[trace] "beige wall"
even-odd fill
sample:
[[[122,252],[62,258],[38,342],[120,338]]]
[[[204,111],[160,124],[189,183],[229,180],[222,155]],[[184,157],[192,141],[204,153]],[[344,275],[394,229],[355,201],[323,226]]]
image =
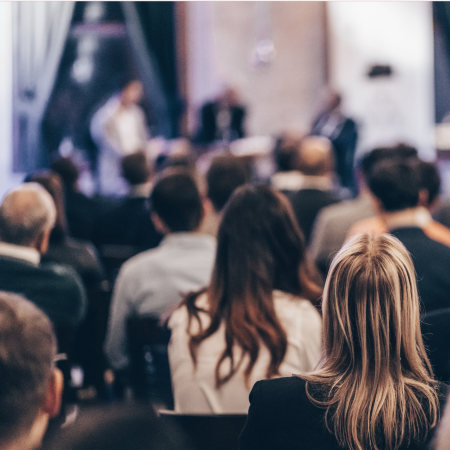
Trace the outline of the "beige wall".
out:
[[[275,133],[286,127],[308,127],[315,109],[319,94],[326,81],[325,24],[325,12],[326,4],[322,2],[270,2],[270,28],[276,51],[276,56],[271,66],[265,70],[255,71],[250,65],[250,56],[256,41],[255,30],[256,2],[191,2],[190,7],[188,33],[190,33],[188,49],[190,67],[188,81],[188,90],[193,113],[205,99],[211,96],[212,89],[219,90],[222,83],[226,81],[237,84],[248,107],[247,129],[250,135],[268,134]]]

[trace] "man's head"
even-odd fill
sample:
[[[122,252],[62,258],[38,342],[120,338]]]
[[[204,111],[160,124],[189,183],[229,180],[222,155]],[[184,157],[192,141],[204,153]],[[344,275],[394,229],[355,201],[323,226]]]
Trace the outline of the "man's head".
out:
[[[156,226],[159,230],[165,233],[172,232],[192,232],[197,230],[201,223],[203,216],[203,209],[202,200],[197,186],[194,180],[190,174],[183,171],[175,171],[175,170],[164,176],[155,184],[150,198],[154,212],[153,218]]]
[[[216,212],[220,212],[236,188],[249,182],[249,174],[245,162],[239,158],[234,156],[219,156],[214,158],[206,176],[208,188],[208,196]]]
[[[277,171],[288,171],[295,170],[294,164],[297,151],[301,141],[304,136],[300,131],[296,130],[286,130],[279,136],[276,142],[275,147],[273,151],[275,160],[277,167]]]
[[[123,177],[127,180],[130,185],[137,185],[145,183],[149,181],[150,177],[150,169],[147,162],[146,156],[144,152],[137,152],[128,155],[123,158],[121,163],[122,173]]]
[[[32,303],[20,296],[0,291],[0,448],[32,449],[39,444],[47,425],[48,419],[58,413],[60,406],[62,387],[62,374],[55,366],[55,358],[57,349],[56,340],[51,323],[47,316]]]
[[[421,187],[421,173],[418,159],[408,159],[394,158],[392,159],[385,159],[376,164],[370,173],[368,181],[369,187],[373,194],[380,201],[380,206],[384,212],[395,212],[418,206]]]
[[[333,160],[332,145],[328,138],[317,136],[309,136],[302,140],[297,153],[297,169],[305,175],[310,176],[324,176],[332,173],[334,164]]]
[[[79,175],[79,168],[70,157],[61,157],[53,162],[51,165],[51,170],[56,173],[60,176],[65,188],[71,191],[75,191],[79,188],[77,186]]]
[[[126,85],[122,91],[121,98],[121,102],[124,106],[128,107],[136,104],[142,99],[143,93],[143,87],[142,82],[137,80],[133,80]]]
[[[44,253],[47,249],[49,236],[56,219],[56,210],[54,202],[50,194],[40,185],[36,183],[24,183],[24,184],[6,194],[0,206],[0,241],[21,246],[36,248],[40,253]]]
[[[404,144],[400,144],[393,147],[378,147],[367,153],[358,161],[358,168],[362,177],[362,181],[366,184],[368,184],[368,179],[373,168],[382,160],[395,158],[406,159],[418,159],[418,151],[413,147]]]

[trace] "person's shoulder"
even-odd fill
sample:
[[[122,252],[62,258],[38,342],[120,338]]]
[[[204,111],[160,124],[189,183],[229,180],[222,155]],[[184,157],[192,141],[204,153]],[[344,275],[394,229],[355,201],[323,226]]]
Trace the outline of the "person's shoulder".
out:
[[[61,282],[79,282],[79,276],[75,270],[70,266],[65,264],[54,262],[46,262],[39,265],[39,270],[42,275],[46,275],[50,278],[52,278]]]
[[[159,246],[154,248],[141,252],[127,260],[122,266],[121,270],[122,274],[131,274],[137,272],[145,272],[148,270],[149,266],[153,266],[157,265],[160,255],[160,250]]]
[[[332,221],[339,218],[343,217],[347,217],[349,213],[353,213],[356,207],[360,206],[360,199],[353,199],[351,200],[346,200],[336,203],[330,205],[325,207],[321,210],[319,214],[322,219]]]
[[[267,380],[263,380],[256,382],[253,388],[253,391],[260,391],[261,395],[263,395],[267,402],[276,401],[277,403],[281,401],[285,398],[298,398],[298,395],[303,396],[306,394],[306,381],[298,376],[292,376],[290,377],[284,377]]]
[[[306,313],[310,313],[315,315],[319,314],[316,309],[311,302],[307,299],[285,292],[277,290],[274,290],[273,293],[274,304],[277,311],[278,312],[287,314],[295,319],[299,312]]]

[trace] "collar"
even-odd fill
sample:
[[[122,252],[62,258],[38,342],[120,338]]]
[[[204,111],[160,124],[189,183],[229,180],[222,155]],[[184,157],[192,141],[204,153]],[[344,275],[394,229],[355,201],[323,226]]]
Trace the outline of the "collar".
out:
[[[311,176],[303,175],[303,181],[301,185],[300,189],[314,189],[326,191],[332,190],[333,186],[332,182],[330,178],[326,176]]]
[[[416,207],[396,212],[384,214],[384,219],[388,229],[392,230],[393,229],[403,227],[416,227],[423,228],[433,220],[431,215],[429,211],[424,207]]]
[[[30,247],[16,245],[4,242],[0,242],[0,256],[3,256],[23,260],[37,266],[39,265],[41,256],[39,252],[35,249]]]
[[[163,239],[160,245],[178,245],[184,243],[195,243],[196,245],[200,242],[208,243],[206,244],[211,245],[216,245],[216,238],[208,234],[201,232],[174,232],[166,235]]]

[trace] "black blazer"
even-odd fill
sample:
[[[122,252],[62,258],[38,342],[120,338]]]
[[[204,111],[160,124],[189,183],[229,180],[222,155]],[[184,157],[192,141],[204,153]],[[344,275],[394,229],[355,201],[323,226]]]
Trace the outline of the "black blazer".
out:
[[[324,417],[324,409],[315,406],[307,397],[305,387],[306,382],[298,377],[291,377],[260,381],[255,384],[250,394],[250,406],[247,421],[239,439],[240,450],[274,450],[278,449],[289,450],[342,450],[334,436],[326,429]],[[407,447],[400,447],[404,450],[425,449],[432,438],[433,432],[428,435],[427,443],[421,444],[414,443]],[[440,389],[441,406],[442,410],[447,392],[446,385],[441,384]]]

